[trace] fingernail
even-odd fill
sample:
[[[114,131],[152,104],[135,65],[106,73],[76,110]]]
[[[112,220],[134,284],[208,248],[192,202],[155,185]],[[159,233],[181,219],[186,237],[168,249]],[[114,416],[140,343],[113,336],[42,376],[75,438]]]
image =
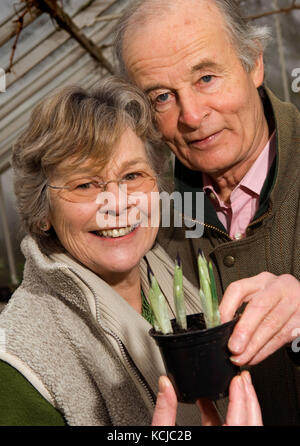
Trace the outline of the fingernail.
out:
[[[165,376],[160,376],[159,379],[159,392],[164,393],[166,389],[167,385],[167,380]]]
[[[243,335],[238,335],[240,336],[235,336],[230,338],[228,344],[229,349],[233,352],[238,354],[242,352],[244,350],[245,344],[245,336]]]
[[[233,362],[235,364],[240,364],[240,359],[237,357],[234,356],[230,357],[231,362]]]
[[[243,388],[243,383],[242,379],[240,375],[239,374],[236,378],[237,383],[240,388]]]
[[[240,353],[242,350],[242,343],[234,338],[232,339],[230,338],[228,345],[229,349],[233,352],[236,353]]]
[[[243,374],[242,375],[246,383],[251,384],[252,384],[252,381],[250,373],[247,371],[243,371]]]

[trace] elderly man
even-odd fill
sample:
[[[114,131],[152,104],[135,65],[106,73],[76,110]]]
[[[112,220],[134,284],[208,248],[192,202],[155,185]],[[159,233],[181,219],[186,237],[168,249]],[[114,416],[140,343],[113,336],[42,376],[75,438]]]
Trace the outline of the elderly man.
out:
[[[300,203],[299,199],[300,177],[299,173],[300,115],[294,106],[280,102],[268,89],[262,87],[264,77],[263,48],[268,33],[242,20],[236,2],[223,0],[138,0],[133,3],[120,22],[116,42],[116,48],[122,74],[143,89],[153,104],[157,123],[167,143],[176,156],[175,171],[176,184],[179,191],[205,191],[205,220],[194,223],[204,225],[204,235],[197,239],[185,239],[183,228],[173,228],[161,231],[160,241],[172,257],[180,250],[186,276],[197,284],[195,256],[200,246],[212,260],[218,280],[219,293],[224,293],[220,307],[223,321],[229,320],[242,305],[247,304],[228,344],[234,361],[240,365],[252,366],[251,371],[266,424],[300,424],[300,369],[295,363],[300,363],[296,353],[288,346],[300,332]]]

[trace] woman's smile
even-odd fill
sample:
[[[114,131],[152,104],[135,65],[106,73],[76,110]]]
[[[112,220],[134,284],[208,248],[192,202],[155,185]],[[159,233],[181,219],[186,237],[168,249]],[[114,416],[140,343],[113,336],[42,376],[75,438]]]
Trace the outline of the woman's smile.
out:
[[[131,226],[117,228],[105,229],[104,230],[92,231],[91,234],[101,238],[102,239],[106,241],[113,239],[128,239],[130,235],[133,235],[138,229],[139,225],[129,225]]]

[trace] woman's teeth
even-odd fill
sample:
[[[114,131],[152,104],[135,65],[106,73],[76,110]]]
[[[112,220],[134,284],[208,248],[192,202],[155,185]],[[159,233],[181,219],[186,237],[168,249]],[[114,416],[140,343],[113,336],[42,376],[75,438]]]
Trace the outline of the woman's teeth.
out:
[[[124,228],[115,229],[109,230],[105,230],[94,232],[98,235],[104,237],[110,237],[115,238],[124,236],[128,234],[133,231],[136,227],[136,225],[135,225]]]

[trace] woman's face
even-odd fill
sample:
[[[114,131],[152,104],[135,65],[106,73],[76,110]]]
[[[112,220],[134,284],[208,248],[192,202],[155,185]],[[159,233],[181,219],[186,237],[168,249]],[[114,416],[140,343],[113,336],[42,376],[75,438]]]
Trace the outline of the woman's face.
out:
[[[49,222],[53,227],[63,247],[76,259],[108,282],[116,279],[116,275],[127,273],[138,267],[140,260],[151,248],[155,240],[158,229],[157,215],[159,206],[158,201],[158,191],[156,181],[150,182],[151,190],[147,189],[147,193],[128,195],[125,190],[120,190],[116,182],[108,181],[124,179],[129,183],[132,179],[143,173],[152,176],[155,174],[149,165],[143,143],[129,127],[121,137],[111,160],[105,168],[95,174],[95,167],[91,170],[89,162],[69,174],[64,173],[65,168],[70,162],[64,161],[58,167],[55,173],[50,179],[49,184],[57,186],[64,186],[68,183],[79,178],[85,180],[78,186],[80,190],[92,187],[88,182],[94,180],[101,182],[108,182],[105,192],[98,193],[97,199],[90,202],[70,202],[63,198],[63,194],[54,189],[50,189],[51,199],[51,207]]]

